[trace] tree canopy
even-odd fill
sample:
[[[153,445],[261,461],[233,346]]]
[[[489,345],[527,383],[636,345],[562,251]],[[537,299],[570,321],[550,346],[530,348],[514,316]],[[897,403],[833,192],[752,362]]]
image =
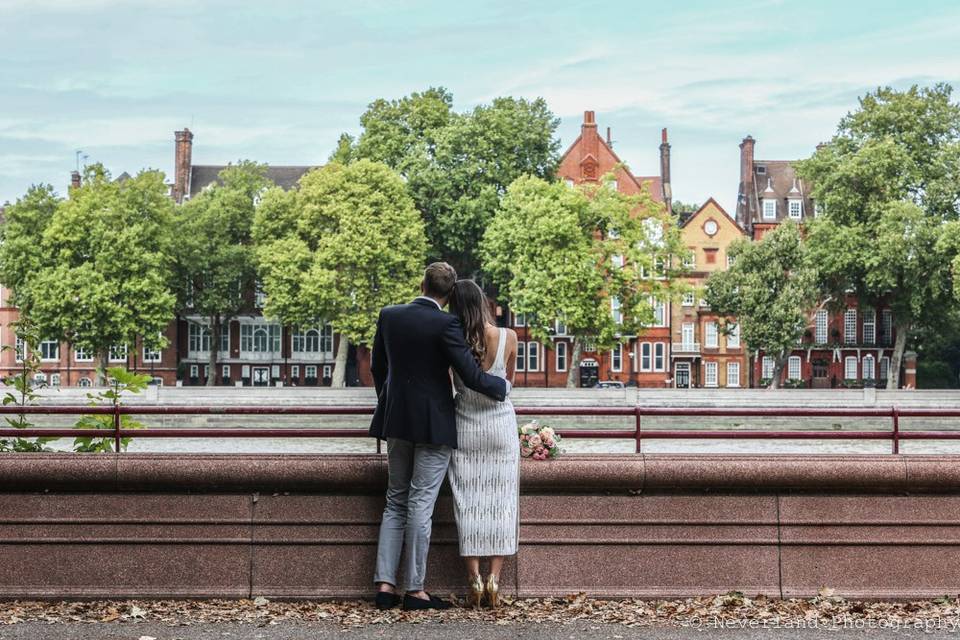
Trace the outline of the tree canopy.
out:
[[[383,306],[407,301],[416,295],[423,268],[426,250],[425,228],[401,177],[383,163],[360,160],[346,165],[334,162],[308,173],[300,180],[299,187],[288,192],[276,187],[265,192],[256,214],[253,234],[256,239],[259,270],[267,298],[265,314],[290,325],[302,327],[327,320],[340,335],[333,385],[344,385],[348,342],[368,344],[373,340],[378,312]]]

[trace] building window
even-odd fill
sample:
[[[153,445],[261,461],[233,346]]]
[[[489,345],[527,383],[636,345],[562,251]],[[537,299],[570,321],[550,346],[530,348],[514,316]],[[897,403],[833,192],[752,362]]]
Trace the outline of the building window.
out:
[[[517,349],[516,371],[525,371],[526,359],[526,343],[518,340]]]
[[[824,212],[824,208],[821,202],[814,202],[814,217],[820,217]]]
[[[863,343],[873,345],[876,341],[876,313],[875,309],[865,309],[863,313]]]
[[[694,269],[696,265],[696,258],[695,249],[691,249],[689,253],[684,256],[683,261],[683,266],[687,269]]]
[[[857,358],[854,356],[846,356],[844,364],[844,379],[853,380],[857,379]]]
[[[729,324],[729,331],[727,337],[727,348],[740,348],[740,329],[739,324]]]
[[[790,219],[799,220],[802,218],[802,201],[798,199],[790,199],[788,205],[788,211]]]
[[[617,324],[622,324],[623,316],[621,310],[621,303],[617,297],[613,297],[610,299],[611,311],[613,321]]]
[[[857,308],[848,308],[844,315],[844,340],[845,344],[856,344],[857,340]]]
[[[127,358],[127,345],[117,345],[111,346],[109,353],[109,358],[110,362],[126,362]]]
[[[15,359],[17,363],[22,362],[27,353],[27,349],[25,340],[21,337],[17,336],[15,340]]]
[[[555,322],[555,334],[559,336],[563,336],[567,335],[567,328],[563,319],[557,319]]]
[[[540,370],[539,365],[539,344],[535,342],[529,342],[527,345],[527,371],[536,372]]]
[[[648,299],[653,311],[653,322],[651,326],[656,327],[667,327],[667,311],[665,302],[657,299],[652,296]]]
[[[594,337],[584,337],[583,340],[583,351],[585,352],[596,353],[596,345]]]
[[[188,349],[190,352],[201,353],[210,351],[210,345],[211,331],[208,325],[195,322],[189,322],[188,327]],[[222,325],[220,331],[220,344],[219,351],[225,353],[229,351],[229,325]]]
[[[652,370],[652,345],[648,342],[644,342],[640,344],[640,372],[648,372]]]
[[[728,269],[734,265],[736,261],[736,257],[732,255],[728,254],[726,256],[726,264]]]
[[[221,374],[222,379],[226,381],[231,378],[231,369],[230,365],[222,365]]]
[[[82,347],[77,347],[74,354],[76,362],[92,362],[94,358],[93,357],[93,353]]]
[[[695,295],[692,291],[684,294],[682,301],[682,306],[693,306],[695,303]]]
[[[714,321],[710,321],[705,324],[705,348],[718,348],[718,324]]]
[[[78,381],[78,386],[84,388],[91,387],[92,385],[90,378],[85,377],[81,377]]]
[[[727,387],[740,387],[740,363],[732,361],[727,363],[727,370],[726,374],[727,378],[726,383]]]
[[[563,372],[567,371],[567,342],[557,342],[555,346],[556,370],[559,372]]]
[[[762,360],[762,370],[761,377],[765,379],[772,379],[774,372],[774,362],[772,358],[765,355]]]
[[[623,255],[616,254],[611,257],[612,264],[616,268],[622,268],[624,264],[624,259]]]
[[[705,372],[704,383],[706,387],[718,387],[718,362],[705,362],[704,365]]]
[[[300,376],[300,365],[292,365],[290,375],[293,380],[298,380]]]
[[[241,352],[261,353],[280,352],[281,329],[279,324],[259,324],[250,323],[241,325]]]
[[[317,365],[306,365],[305,368],[305,379],[310,380],[317,380]]]
[[[654,343],[654,371],[665,371],[666,364],[665,351],[665,343],[659,342]]]
[[[889,369],[890,361],[889,357],[885,356],[880,359],[879,374],[879,379],[884,380],[888,379],[889,373]]]
[[[826,309],[820,309],[816,312],[815,321],[815,337],[814,342],[819,345],[826,344],[828,340],[828,313]]]
[[[791,356],[788,360],[788,380],[801,380],[801,358],[798,356]]]
[[[55,340],[45,340],[40,343],[40,355],[42,361],[59,361],[59,342]]]
[[[866,380],[871,380],[875,379],[875,358],[871,355],[867,355],[863,357],[862,364],[862,377]]]
[[[52,373],[50,376],[50,385],[58,388],[61,384],[61,375],[58,373]]]
[[[320,328],[312,328],[305,330],[299,330],[293,334],[293,351],[297,353],[319,353],[320,349]]]
[[[143,349],[143,362],[150,362],[157,363],[161,362],[162,354],[160,349],[152,349],[148,347],[144,346]]]
[[[514,327],[522,327],[526,326],[526,313],[514,313]]]
[[[199,379],[199,365],[191,364],[189,374],[191,379]]]
[[[623,347],[622,343],[617,343],[611,351],[611,370],[614,372],[622,372],[622,363]]]
[[[762,199],[763,211],[763,219],[768,220],[776,220],[776,200],[766,199]]]
[[[892,332],[893,328],[892,321],[892,311],[889,309],[883,309],[881,315],[881,343],[884,345],[888,345],[892,344],[893,338]]]

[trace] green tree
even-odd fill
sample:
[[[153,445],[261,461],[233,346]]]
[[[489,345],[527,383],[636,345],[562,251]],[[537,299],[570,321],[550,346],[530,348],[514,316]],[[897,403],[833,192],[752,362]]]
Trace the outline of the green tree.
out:
[[[554,322],[564,322],[573,343],[567,386],[574,387],[585,340],[593,340],[599,349],[607,349],[653,323],[656,303],[676,296],[685,286],[674,277],[681,273],[674,270],[672,257],[686,253],[676,225],[647,192],[629,197],[611,188],[613,176],[606,176],[604,184],[572,187],[526,175],[512,182],[485,234],[481,248],[484,269],[499,287],[502,296],[514,311],[528,314],[530,331],[537,340],[549,341]]]
[[[952,302],[943,283],[950,260],[935,257],[943,221],[956,219],[960,210],[960,106],[950,101],[952,87],[942,84],[926,88],[913,87],[903,92],[884,87],[860,99],[859,109],[843,118],[833,139],[797,165],[798,173],[813,184],[812,194],[823,214],[810,225],[809,244],[817,262],[823,291],[839,301],[850,291],[866,306],[888,303],[892,311],[896,337],[887,388],[897,388],[903,353],[909,340],[928,323],[936,323],[946,316],[943,305]]]
[[[508,186],[522,174],[551,178],[558,162],[559,141],[554,136],[559,120],[551,113],[542,99],[528,100],[504,97],[460,115],[452,110],[452,95],[443,88],[433,88],[394,101],[376,100],[360,118],[363,129],[352,152],[344,151],[345,138],[341,138],[335,157],[366,158],[386,163],[404,176],[418,210],[422,213],[431,245],[431,258],[448,260],[462,274],[475,274],[480,266],[476,249]]]
[[[175,218],[175,225],[178,241],[174,246],[177,305],[182,313],[196,313],[206,318],[204,330],[209,332],[210,341],[208,386],[215,385],[221,335],[230,320],[247,306],[242,293],[252,290],[256,281],[255,256],[252,240],[252,230],[257,197],[272,183],[266,178],[266,166],[248,161],[241,161],[236,165],[230,165],[219,173],[220,183],[213,185],[178,207]]]
[[[728,270],[714,272],[707,281],[705,298],[711,310],[739,324],[742,338],[754,359],[760,351],[774,360],[774,370],[768,388],[778,388],[781,374],[792,351],[811,322],[816,310],[811,311],[818,299],[817,275],[806,255],[806,249],[799,227],[788,220],[756,242],[741,239],[730,245],[729,254],[736,259]]]
[[[25,195],[12,205],[7,207],[4,213],[4,221],[0,228],[0,277],[4,286],[12,291],[11,303],[28,309],[31,305],[31,296],[34,292],[28,285],[29,281],[46,266],[44,252],[41,241],[45,230],[53,219],[61,202],[50,185],[35,185],[30,187]]]
[[[382,163],[360,160],[347,165],[334,162],[305,174],[296,190],[270,189],[264,196],[255,216],[254,233],[258,246],[258,265],[267,299],[265,313],[291,326],[304,326],[328,320],[340,335],[332,386],[344,386],[348,343],[371,344],[379,311],[383,306],[406,301],[416,294],[425,259],[426,243],[423,223],[399,175]]]
[[[21,212],[20,224],[6,228],[2,268],[6,286],[12,287],[22,315],[30,320],[44,338],[60,340],[91,351],[99,357],[101,382],[111,348],[134,344],[138,335],[150,349],[163,347],[161,333],[172,318],[175,298],[171,291],[171,237],[173,205],[161,171],[145,171],[123,182],[112,181],[102,165],[92,165],[86,170],[82,185],[72,191],[70,199],[59,201],[49,218],[45,206],[31,206],[33,213]],[[46,196],[36,200],[46,204]]]

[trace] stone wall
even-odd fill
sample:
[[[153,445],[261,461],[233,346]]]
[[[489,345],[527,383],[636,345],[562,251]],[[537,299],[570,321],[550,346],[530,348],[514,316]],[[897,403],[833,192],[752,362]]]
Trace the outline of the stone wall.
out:
[[[960,591],[960,565],[950,559],[960,550],[960,458],[953,456],[722,456],[604,455],[522,463],[521,552],[507,564],[503,578],[505,591],[524,596],[561,595],[579,592],[603,596],[657,597],[738,591],[776,596],[809,596],[825,585],[848,597],[896,597],[939,596]],[[386,470],[384,458],[376,455],[321,456],[3,454],[0,465],[0,597],[353,597],[369,594]],[[437,510],[428,584],[438,594],[461,590],[462,581],[449,500],[444,494]]]

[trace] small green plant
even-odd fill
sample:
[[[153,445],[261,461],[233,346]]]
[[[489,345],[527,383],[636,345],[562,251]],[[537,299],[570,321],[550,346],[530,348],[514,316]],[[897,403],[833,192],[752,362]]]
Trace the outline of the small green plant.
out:
[[[122,367],[112,367],[105,370],[108,386],[106,390],[96,393],[87,393],[90,406],[102,406],[106,403],[116,410],[121,406],[124,393],[139,393],[146,388],[151,379],[150,375],[133,373]],[[80,436],[74,440],[74,451],[87,453],[114,452],[114,439],[109,437]],[[75,426],[80,429],[113,429],[115,416],[104,414],[82,416]],[[120,429],[143,429],[144,425],[129,415],[119,415]],[[127,448],[130,438],[122,438],[120,445],[123,450]]]
[[[27,320],[21,320],[8,325],[18,338],[17,346],[4,345],[0,351],[16,351],[20,369],[18,373],[9,377],[4,381],[7,386],[13,387],[13,391],[8,391],[3,395],[2,402],[3,406],[15,405],[22,408],[34,404],[39,396],[38,389],[45,385],[44,381],[38,380],[37,376],[40,372],[39,344],[40,340],[37,331]],[[57,439],[51,437],[29,438],[0,438],[0,452],[37,452],[50,451],[43,445]],[[23,412],[15,416],[5,415],[5,422],[11,427],[17,429],[26,429],[35,426]]]

